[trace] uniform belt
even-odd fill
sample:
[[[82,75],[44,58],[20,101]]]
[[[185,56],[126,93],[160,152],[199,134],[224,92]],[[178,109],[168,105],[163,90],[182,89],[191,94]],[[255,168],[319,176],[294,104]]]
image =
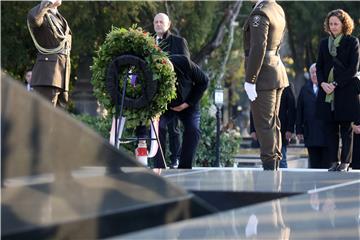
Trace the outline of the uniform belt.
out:
[[[265,55],[266,57],[273,56],[278,56],[278,51],[276,50],[270,50],[266,51]]]

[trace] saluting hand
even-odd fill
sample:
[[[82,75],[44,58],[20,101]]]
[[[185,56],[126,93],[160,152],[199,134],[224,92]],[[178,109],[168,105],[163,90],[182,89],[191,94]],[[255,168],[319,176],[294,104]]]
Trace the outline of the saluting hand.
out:
[[[52,4],[48,7],[53,8],[60,6],[62,2],[61,0],[44,0],[41,2],[49,2]]]

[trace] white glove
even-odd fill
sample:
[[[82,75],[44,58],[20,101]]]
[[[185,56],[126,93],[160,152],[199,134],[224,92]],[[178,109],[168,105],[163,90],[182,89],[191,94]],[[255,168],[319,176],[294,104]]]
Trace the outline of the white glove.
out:
[[[246,82],[245,82],[244,86],[245,92],[246,90],[247,95],[251,102],[255,100],[257,98],[256,85],[257,84],[253,84]]]

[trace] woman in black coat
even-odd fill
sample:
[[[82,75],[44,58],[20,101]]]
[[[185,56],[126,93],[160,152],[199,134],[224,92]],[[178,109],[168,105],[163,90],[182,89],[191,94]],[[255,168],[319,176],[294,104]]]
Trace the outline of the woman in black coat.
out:
[[[320,87],[317,103],[317,115],[320,119],[325,120],[325,131],[328,147],[331,152],[331,161],[333,164],[328,171],[347,171],[351,162],[352,154],[352,143],[353,139],[352,128],[352,123],[358,119],[360,115],[360,103],[358,87],[359,80],[356,76],[359,69],[359,40],[351,35],[354,27],[354,23],[350,16],[343,10],[337,9],[328,13],[324,23],[325,31],[329,33],[329,37],[324,39],[320,43],[317,64],[317,75]],[[341,136],[342,144],[342,148],[340,158],[338,157],[339,147],[339,135]]]

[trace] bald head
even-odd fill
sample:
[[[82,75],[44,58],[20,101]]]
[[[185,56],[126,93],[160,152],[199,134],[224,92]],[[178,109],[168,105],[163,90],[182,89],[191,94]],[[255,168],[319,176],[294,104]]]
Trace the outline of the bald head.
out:
[[[169,18],[166,14],[162,13],[158,13],[154,18],[154,23],[153,21],[154,27],[154,29],[157,35],[157,36],[162,37],[164,33],[168,31],[170,27],[171,22],[170,22]]]

